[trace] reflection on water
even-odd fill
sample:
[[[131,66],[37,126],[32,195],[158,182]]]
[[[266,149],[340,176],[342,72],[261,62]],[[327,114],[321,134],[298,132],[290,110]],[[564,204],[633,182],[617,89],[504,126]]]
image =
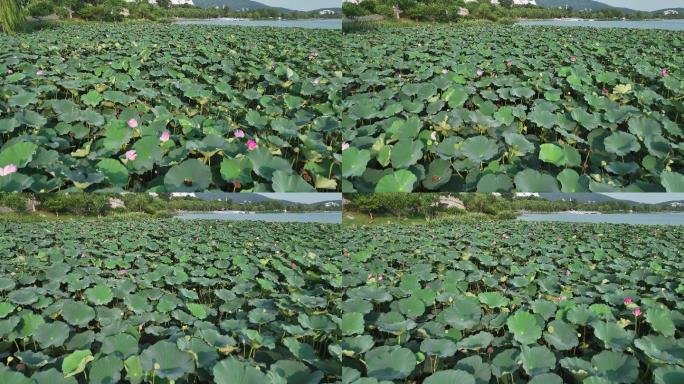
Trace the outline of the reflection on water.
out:
[[[216,25],[256,26],[285,27],[315,29],[336,29],[341,30],[342,26],[342,19],[313,19],[291,20],[257,20],[235,19],[219,18],[221,19],[191,20],[180,20],[175,23],[180,24]]]
[[[200,219],[221,220],[246,221],[290,222],[322,223],[337,224],[342,224],[342,216],[341,212],[318,212],[296,213],[247,213],[225,212],[216,211],[218,212],[196,213],[188,213],[177,215],[176,218],[183,219]]]

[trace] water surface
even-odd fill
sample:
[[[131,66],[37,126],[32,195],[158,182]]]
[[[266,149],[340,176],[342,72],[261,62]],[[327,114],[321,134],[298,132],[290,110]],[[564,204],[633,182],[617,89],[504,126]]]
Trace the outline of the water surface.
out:
[[[183,219],[201,219],[220,220],[243,221],[257,221],[280,222],[296,222],[317,223],[342,224],[342,212],[318,212],[296,213],[239,213],[215,211],[216,212],[196,213],[188,213],[177,215],[176,218]]]
[[[220,18],[218,19],[194,20],[180,20],[175,23],[182,24],[215,25],[257,26],[282,27],[298,28],[317,29],[337,29],[341,30],[342,26],[342,19],[311,19],[289,20],[241,20]]]
[[[649,29],[684,30],[684,19],[670,20],[639,20],[631,21],[627,20],[607,21],[577,20],[559,20],[553,19],[551,20],[529,20],[519,21],[517,25],[540,26],[557,26],[580,27],[611,28],[624,28]]]
[[[596,223],[631,224],[670,225],[684,225],[684,213],[642,213],[620,214],[584,214],[562,213],[551,213],[547,214],[524,214],[518,217],[518,220],[527,221],[548,221],[571,222]]]

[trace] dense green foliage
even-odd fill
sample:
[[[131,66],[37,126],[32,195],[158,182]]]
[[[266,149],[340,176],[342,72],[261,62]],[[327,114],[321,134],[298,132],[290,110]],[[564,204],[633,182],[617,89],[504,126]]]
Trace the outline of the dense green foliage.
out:
[[[0,240],[0,351],[6,364],[0,366],[0,383],[139,383],[196,382],[273,384],[334,382],[341,371],[339,356],[333,356],[332,344],[339,339],[338,312],[341,258],[338,243],[330,240],[338,235],[336,225],[257,223],[229,223],[148,219],[137,221],[90,220],[81,222],[52,222],[36,224],[0,223],[0,229],[4,235]],[[235,381],[244,374],[250,381]]]
[[[407,217],[415,215],[422,215],[426,217],[434,217],[438,212],[458,213],[458,208],[451,208],[438,204],[440,196],[451,197],[461,200],[466,212],[508,217],[508,214],[522,211],[542,213],[547,212],[580,211],[590,211],[607,213],[628,212],[661,212],[684,211],[684,207],[674,207],[667,205],[639,204],[620,200],[601,202],[583,203],[576,200],[550,200],[538,197],[515,197],[509,193],[499,196],[493,194],[477,193],[463,193],[455,194],[445,193],[426,192],[422,193],[385,193],[363,194],[344,194],[349,203],[344,210],[359,211],[372,216],[389,214],[399,217]]]
[[[397,5],[401,11],[401,17],[419,21],[427,21],[450,22],[471,19],[498,21],[504,19],[516,19],[520,18],[539,19],[567,18],[608,19],[642,19],[654,17],[650,12],[625,12],[616,8],[609,8],[591,11],[569,9],[547,8],[536,6],[513,6],[511,1],[500,1],[501,5],[494,5],[488,0],[483,0],[467,3],[462,0],[375,0],[364,0],[358,4],[346,2],[343,3],[343,12],[346,17],[351,18],[370,15],[380,15],[390,18],[395,17],[393,6]],[[466,16],[459,15],[459,8],[465,8],[470,13]]]
[[[118,21],[138,19],[159,20],[174,18],[209,18],[228,17],[251,18],[277,18],[292,19],[329,17],[318,13],[308,12],[285,12],[272,8],[267,8],[251,10],[234,10],[227,8],[203,8],[191,5],[172,5],[169,0],[159,1],[155,4],[150,4],[148,0],[140,0],[129,2],[122,0],[32,0],[26,2],[26,9],[31,16],[40,17],[56,14],[62,19],[77,18],[88,20],[111,21]]]
[[[99,216],[111,213],[139,212],[158,215],[167,214],[172,214],[179,211],[190,212],[204,212],[226,210],[253,211],[258,212],[273,212],[286,210],[290,212],[305,212],[338,210],[342,207],[326,207],[324,202],[312,204],[286,203],[274,200],[269,200],[250,202],[239,202],[231,200],[229,195],[223,200],[207,200],[191,197],[173,197],[163,194],[156,196],[141,193],[133,194],[87,193],[60,193],[38,194],[0,193],[0,207],[6,207],[20,213],[27,211],[27,201],[35,201],[36,210],[40,212],[48,212],[56,214],[68,214],[82,216]],[[124,207],[112,207],[112,199],[120,200]]]
[[[20,0],[4,0],[0,2],[0,33],[8,33],[13,32],[17,29],[24,23],[25,17]]]
[[[679,384],[684,379],[684,278],[681,267],[684,233],[678,227],[613,225],[526,223],[507,221],[464,225],[452,224],[401,226],[350,227],[341,235],[346,248],[341,273],[344,277],[339,326],[344,337],[333,349],[343,358],[343,383],[421,383],[430,384],[519,383],[542,384],[583,383],[636,383]]]
[[[339,32],[331,30],[304,30],[292,28],[255,28],[139,24],[95,24],[67,25],[28,35],[15,35],[0,39],[0,191],[30,190],[40,192],[69,189],[83,190],[192,191],[220,188],[231,191],[274,191],[279,192],[339,190],[340,121]]]
[[[433,193],[417,193],[413,194],[405,193],[379,193],[375,194],[361,194],[345,195],[345,198],[349,199],[350,205],[344,209],[358,210],[371,216],[382,214],[391,214],[398,217],[416,215],[421,215],[427,218],[433,217],[440,207],[438,206],[439,194]]]
[[[684,117],[684,54],[684,31],[604,29],[599,33],[590,28],[529,27],[474,24],[457,27],[438,25],[381,29],[363,34],[343,34],[345,94],[343,125],[343,192],[388,192],[426,190],[497,192],[516,191],[550,192],[617,191],[684,191],[684,150],[682,124]]]

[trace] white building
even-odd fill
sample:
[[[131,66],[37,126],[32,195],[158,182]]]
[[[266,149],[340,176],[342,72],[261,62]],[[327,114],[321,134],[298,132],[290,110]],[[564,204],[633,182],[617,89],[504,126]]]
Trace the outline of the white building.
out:
[[[515,192],[514,198],[523,198],[536,197],[540,197],[540,195],[539,193],[531,192],[517,192],[516,194]]]
[[[321,15],[334,15],[335,13],[335,11],[326,9],[319,11],[320,16]]]
[[[662,12],[664,13],[662,14],[667,15],[677,15],[680,13],[676,10],[666,10]]]

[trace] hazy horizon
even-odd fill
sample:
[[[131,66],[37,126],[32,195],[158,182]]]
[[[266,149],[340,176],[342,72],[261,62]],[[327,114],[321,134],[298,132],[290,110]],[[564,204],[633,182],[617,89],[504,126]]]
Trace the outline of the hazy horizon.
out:
[[[257,1],[270,6],[288,8],[288,9],[308,11],[311,10],[325,8],[341,8],[342,4],[342,0],[320,0],[312,1],[290,0],[255,0]]]
[[[684,0],[651,0],[647,2],[640,0],[596,0],[606,4],[617,7],[622,7],[645,11],[653,11],[668,8],[684,8]]]
[[[336,200],[342,200],[342,193],[324,193],[314,192],[312,193],[256,193],[258,194],[272,199],[283,200],[292,202],[303,203],[316,203],[325,201]]]
[[[601,193],[604,195],[614,198],[622,200],[628,200],[637,202],[650,204],[654,204],[671,201],[684,200],[684,193]]]

